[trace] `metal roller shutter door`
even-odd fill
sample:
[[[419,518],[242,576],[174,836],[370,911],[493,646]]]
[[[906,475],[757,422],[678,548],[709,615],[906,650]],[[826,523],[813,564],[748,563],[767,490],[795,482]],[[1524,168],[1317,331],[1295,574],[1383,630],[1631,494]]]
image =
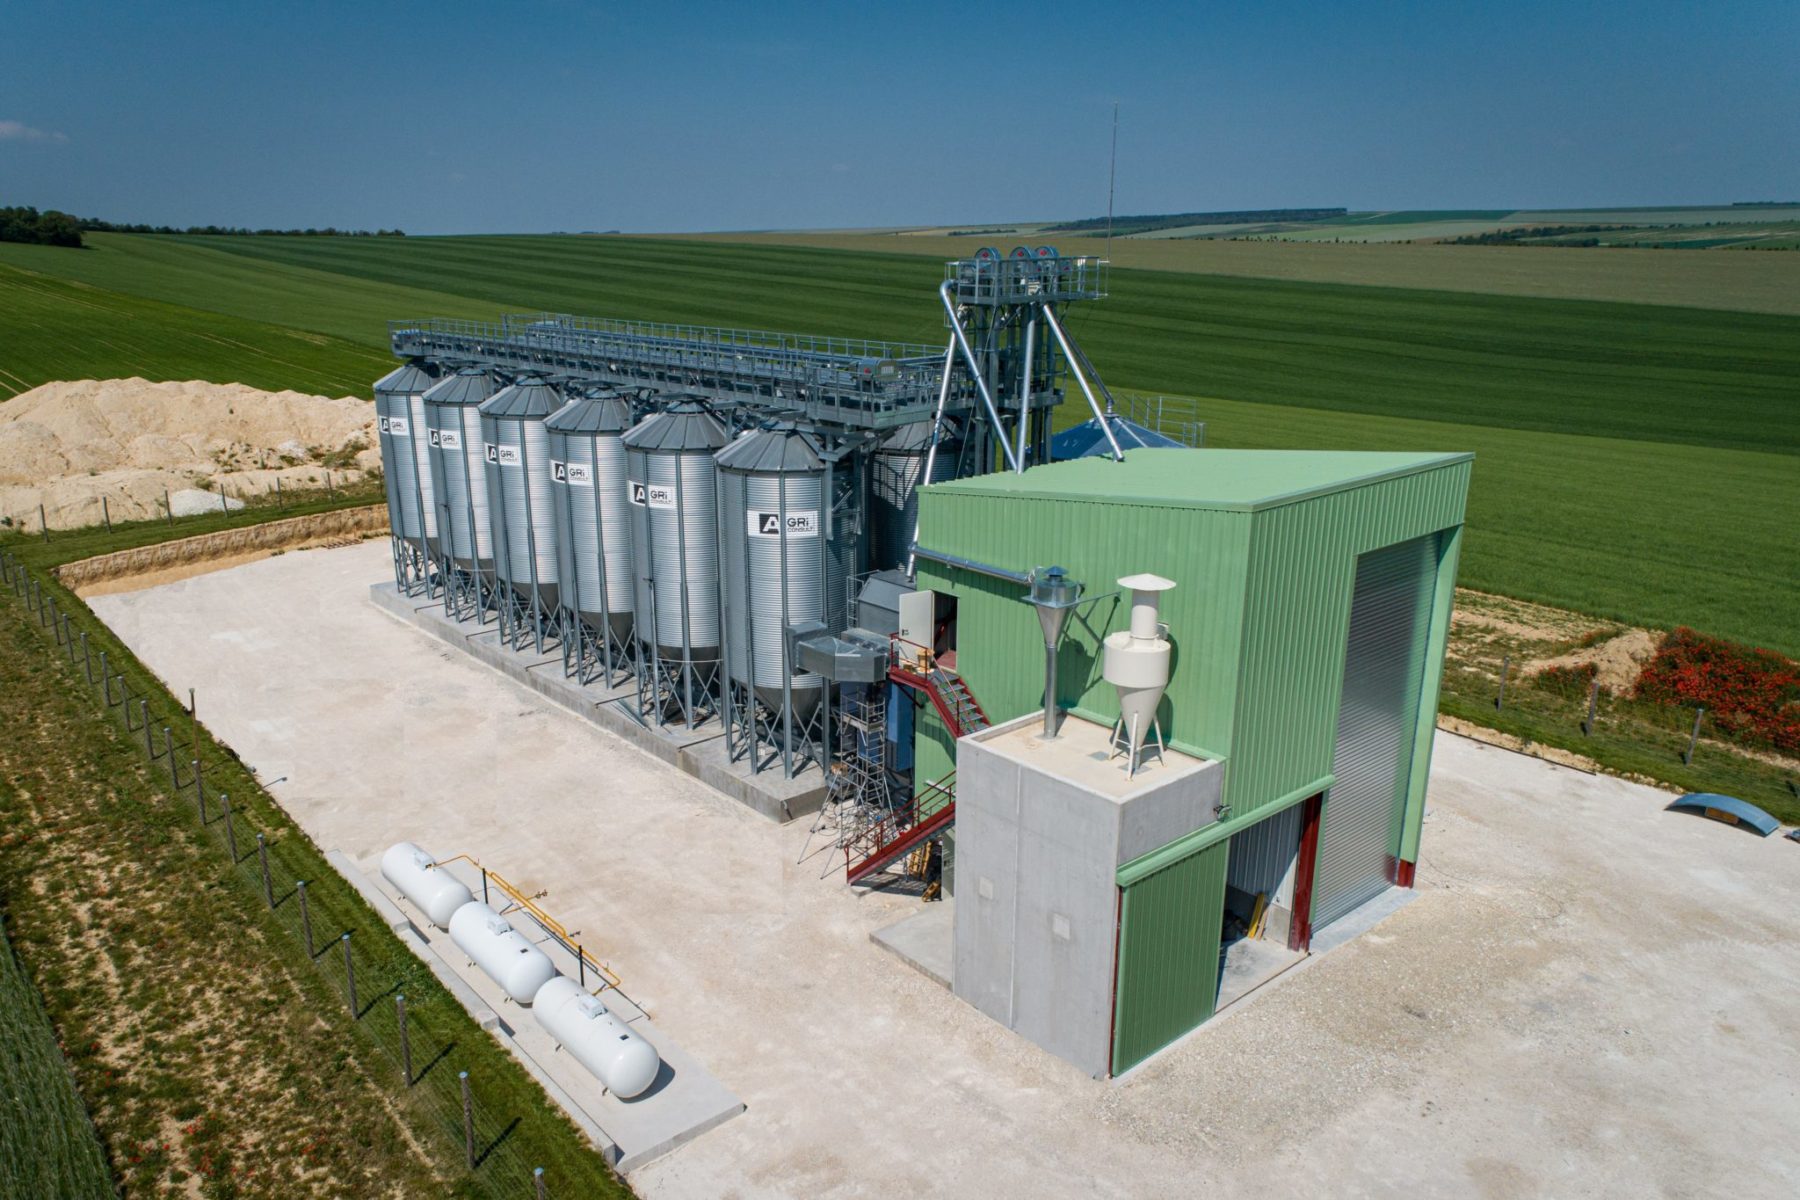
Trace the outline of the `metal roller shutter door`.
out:
[[[1355,580],[1333,766],[1336,781],[1326,798],[1315,875],[1312,926],[1320,930],[1389,886],[1389,862],[1395,822],[1408,784],[1422,675],[1423,657],[1437,557],[1438,536],[1433,534],[1368,553],[1360,558]]]

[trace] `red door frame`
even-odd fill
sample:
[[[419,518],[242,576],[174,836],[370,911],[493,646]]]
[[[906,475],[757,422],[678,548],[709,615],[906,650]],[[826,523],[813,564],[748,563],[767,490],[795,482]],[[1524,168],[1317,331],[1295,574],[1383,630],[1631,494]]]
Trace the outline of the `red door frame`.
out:
[[[1293,903],[1288,945],[1291,950],[1306,951],[1310,949],[1312,895],[1321,820],[1323,793],[1308,798],[1303,802],[1301,835],[1297,854]]]

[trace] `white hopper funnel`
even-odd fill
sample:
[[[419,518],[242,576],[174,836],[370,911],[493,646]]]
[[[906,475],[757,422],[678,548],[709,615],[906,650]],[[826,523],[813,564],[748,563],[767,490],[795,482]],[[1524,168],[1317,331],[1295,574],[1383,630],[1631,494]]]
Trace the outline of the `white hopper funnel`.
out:
[[[1123,736],[1130,774],[1134,774],[1146,736],[1154,728],[1160,753],[1162,734],[1155,715],[1169,679],[1172,649],[1166,637],[1167,627],[1158,621],[1159,594],[1176,586],[1173,581],[1148,573],[1121,578],[1118,585],[1133,592],[1130,628],[1108,635],[1104,642],[1103,678],[1115,686],[1122,714],[1114,735],[1115,747]]]

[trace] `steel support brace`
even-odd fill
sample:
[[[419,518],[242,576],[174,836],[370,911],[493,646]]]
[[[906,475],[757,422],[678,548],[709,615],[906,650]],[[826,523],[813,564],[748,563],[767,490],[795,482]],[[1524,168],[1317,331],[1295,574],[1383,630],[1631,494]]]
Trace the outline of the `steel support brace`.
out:
[[[1081,368],[1085,359],[1067,336],[1052,306],[1045,304],[1043,310],[1046,320],[1064,354],[1070,369],[1088,402],[1096,420],[1106,437],[1115,461],[1123,461],[1124,456],[1108,420]]]
[[[940,285],[939,294],[951,326],[953,339],[962,354],[972,376],[1009,467],[1015,472],[1022,472],[1023,467],[1007,437],[1005,428],[998,409],[967,336],[950,294],[951,280]]]

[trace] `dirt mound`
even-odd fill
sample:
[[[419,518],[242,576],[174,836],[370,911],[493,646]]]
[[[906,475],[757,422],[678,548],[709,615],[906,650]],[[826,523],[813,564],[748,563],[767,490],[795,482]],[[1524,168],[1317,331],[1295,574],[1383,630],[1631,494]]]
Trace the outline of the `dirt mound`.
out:
[[[1534,675],[1554,667],[1594,665],[1601,687],[1616,694],[1625,694],[1630,692],[1646,664],[1653,658],[1659,645],[1659,637],[1650,631],[1634,628],[1596,645],[1555,657],[1531,663],[1526,670]]]
[[[274,490],[277,478],[288,488],[318,485],[330,469],[333,480],[352,481],[380,466],[372,402],[352,397],[328,398],[289,391],[267,392],[241,385],[192,381],[155,383],[135,378],[46,383],[0,404],[0,518],[34,527],[41,504],[53,529],[99,523],[102,495],[115,521],[161,516],[164,494],[199,487],[240,495]]]

